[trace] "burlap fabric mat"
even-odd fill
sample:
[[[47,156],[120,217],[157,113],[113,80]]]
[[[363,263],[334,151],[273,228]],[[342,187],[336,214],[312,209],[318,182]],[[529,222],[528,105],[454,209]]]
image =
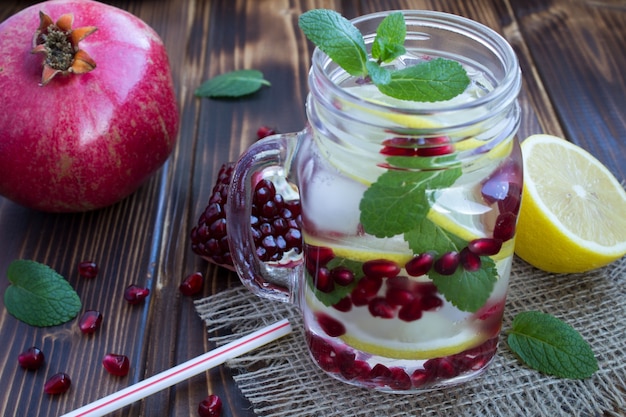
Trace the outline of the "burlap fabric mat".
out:
[[[233,369],[235,381],[258,415],[267,417],[376,416],[593,416],[626,416],[626,257],[609,266],[591,273],[570,275],[555,275],[541,272],[516,258],[514,262],[503,328],[505,333],[516,314],[523,311],[539,310],[556,316],[573,326],[590,343],[599,363],[599,370],[588,380],[566,380],[546,376],[524,366],[507,347],[504,333],[501,338],[497,357],[485,373],[464,385],[415,395],[387,394],[365,390],[339,382],[319,370],[309,357],[305,346],[302,325],[298,312],[293,306],[254,297],[242,286],[196,301],[197,312],[205,321],[212,341],[219,346],[259,328],[287,317],[294,327],[294,333],[226,364]]]

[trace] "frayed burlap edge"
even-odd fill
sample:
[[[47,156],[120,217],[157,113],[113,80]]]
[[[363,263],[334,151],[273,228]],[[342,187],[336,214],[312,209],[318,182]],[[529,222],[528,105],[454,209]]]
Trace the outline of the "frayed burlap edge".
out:
[[[302,323],[297,309],[290,305],[258,298],[242,287],[233,288],[196,302],[196,309],[211,334],[210,340],[219,346],[250,332],[287,317],[295,328],[293,334],[227,363],[233,372],[235,381],[258,415],[267,417],[368,416],[544,416],[548,417],[563,416],[626,416],[626,302],[626,257],[607,267],[587,274],[559,275],[544,273],[518,259],[514,261],[502,335],[496,359],[481,376],[462,385],[441,390],[409,395],[379,393],[344,384],[326,375],[313,364],[305,347]],[[507,347],[505,338],[512,319],[518,312],[538,310],[558,317],[573,326],[592,347],[600,368],[591,378],[584,380],[566,380],[546,376],[523,366]]]

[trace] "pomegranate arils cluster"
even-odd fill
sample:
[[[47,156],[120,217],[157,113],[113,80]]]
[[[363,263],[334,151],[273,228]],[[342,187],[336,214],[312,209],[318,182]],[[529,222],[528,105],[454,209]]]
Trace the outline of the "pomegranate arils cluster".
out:
[[[285,201],[282,195],[277,192],[273,183],[268,179],[262,179],[255,184],[250,219],[254,241],[259,259],[265,262],[273,262],[280,261],[284,254],[291,251],[297,254],[302,251],[302,236],[300,227],[301,211],[299,200]],[[207,206],[199,218],[197,224],[192,230],[190,236],[193,251],[210,262],[233,269],[226,227],[225,207],[234,163],[227,163],[222,166]]]

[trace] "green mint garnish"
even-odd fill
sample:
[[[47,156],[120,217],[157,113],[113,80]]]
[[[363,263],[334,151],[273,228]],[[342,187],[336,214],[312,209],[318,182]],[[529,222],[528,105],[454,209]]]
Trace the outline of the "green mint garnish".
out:
[[[368,54],[363,36],[353,24],[335,11],[324,9],[315,9],[302,14],[299,19],[299,25],[309,40],[325,53],[338,65],[351,75],[356,77],[369,78],[383,94],[403,100],[430,102],[448,100],[462,93],[470,82],[465,70],[458,62],[440,58],[424,62],[399,70],[393,70],[391,66],[381,66],[390,63],[405,53],[406,24],[402,12],[391,13],[380,23],[371,50],[371,58]]]
[[[30,325],[41,327],[58,325],[66,322],[76,317],[82,306],[78,295],[64,278],[51,268],[43,264],[28,260],[14,260],[7,269],[7,275],[11,284],[6,290],[4,296],[4,302],[8,312],[18,319]]]
[[[251,94],[259,90],[263,85],[270,86],[270,82],[264,79],[262,72],[255,70],[247,69],[249,70],[240,70],[229,72],[219,75],[204,82],[201,86],[196,89],[195,94],[198,97],[221,98],[235,98]]]
[[[542,373],[562,378],[577,379],[589,378],[598,368],[597,361],[589,345],[576,330],[566,323],[550,315],[536,311],[521,312],[514,318],[511,329],[508,333],[507,340],[509,347],[519,356],[522,361],[532,368]]]

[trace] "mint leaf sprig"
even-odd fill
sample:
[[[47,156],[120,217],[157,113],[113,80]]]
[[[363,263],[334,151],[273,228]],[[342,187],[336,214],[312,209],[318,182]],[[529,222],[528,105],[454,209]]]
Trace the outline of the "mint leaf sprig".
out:
[[[54,270],[46,265],[30,260],[14,260],[7,269],[7,275],[11,284],[6,290],[4,296],[4,302],[8,312],[18,319],[30,325],[39,327],[54,326],[64,323],[76,317],[82,306],[79,296],[65,279]]]
[[[401,12],[390,13],[379,25],[371,50],[371,57],[368,53],[363,36],[353,24],[335,11],[324,9],[316,9],[303,13],[299,19],[299,26],[309,40],[325,53],[338,65],[351,75],[369,80],[374,83],[383,94],[402,100],[425,102],[432,102],[449,100],[462,93],[471,82],[464,69],[458,62],[441,58],[435,59],[397,70],[387,65],[405,53],[406,23]]]
[[[575,329],[566,323],[551,315],[537,311],[528,311],[517,314],[513,320],[511,328],[506,339],[510,349],[528,366],[542,373],[568,379],[583,379],[592,376],[598,369],[598,363],[590,346]]]

